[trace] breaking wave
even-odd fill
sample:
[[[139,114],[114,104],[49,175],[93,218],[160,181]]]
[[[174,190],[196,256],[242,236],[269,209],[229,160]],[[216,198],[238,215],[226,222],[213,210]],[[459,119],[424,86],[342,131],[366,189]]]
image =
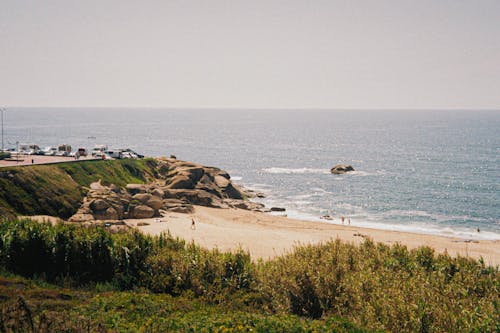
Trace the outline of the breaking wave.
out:
[[[329,174],[331,170],[327,169],[305,168],[286,168],[272,167],[270,168],[265,168],[261,170],[265,173],[276,174]]]

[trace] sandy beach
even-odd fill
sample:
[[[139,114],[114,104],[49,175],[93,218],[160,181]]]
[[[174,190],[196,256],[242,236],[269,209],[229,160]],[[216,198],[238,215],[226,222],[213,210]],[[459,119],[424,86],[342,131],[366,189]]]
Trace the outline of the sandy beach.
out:
[[[363,228],[352,225],[343,225],[298,220],[285,217],[238,209],[220,209],[195,206],[194,214],[169,213],[168,216],[160,219],[126,220],[127,225],[137,228],[147,234],[155,235],[169,231],[173,236],[192,241],[201,246],[210,249],[217,248],[224,251],[234,250],[240,247],[250,253],[254,259],[261,258],[265,260],[292,251],[295,246],[301,244],[316,244],[338,238],[344,241],[359,244],[366,236],[375,241],[389,245],[398,242],[412,248],[416,248],[420,246],[430,246],[440,253],[447,251],[452,256],[460,255],[476,258],[483,257],[486,263],[492,265],[500,265],[500,241],[480,240],[480,241],[419,234]],[[191,216],[196,220],[196,229],[191,229]],[[140,223],[146,223],[149,225],[136,226]]]

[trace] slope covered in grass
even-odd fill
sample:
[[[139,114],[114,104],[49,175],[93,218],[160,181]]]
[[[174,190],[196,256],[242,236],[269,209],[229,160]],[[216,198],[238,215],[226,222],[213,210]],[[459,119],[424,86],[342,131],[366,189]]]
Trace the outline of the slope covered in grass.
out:
[[[67,218],[74,214],[82,201],[88,187],[91,183],[101,179],[104,184],[115,184],[122,187],[128,183],[143,183],[157,176],[156,161],[152,159],[130,160],[87,161],[63,163],[48,165],[35,165],[4,168],[0,169],[0,215],[11,217],[15,214],[28,215],[49,215]]]

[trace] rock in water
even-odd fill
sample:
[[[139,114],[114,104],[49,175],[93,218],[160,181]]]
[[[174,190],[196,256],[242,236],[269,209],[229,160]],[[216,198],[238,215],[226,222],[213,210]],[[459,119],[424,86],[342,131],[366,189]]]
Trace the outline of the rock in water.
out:
[[[350,165],[342,164],[340,164],[335,166],[331,169],[331,173],[336,174],[343,174],[351,171],[355,171],[353,167]]]

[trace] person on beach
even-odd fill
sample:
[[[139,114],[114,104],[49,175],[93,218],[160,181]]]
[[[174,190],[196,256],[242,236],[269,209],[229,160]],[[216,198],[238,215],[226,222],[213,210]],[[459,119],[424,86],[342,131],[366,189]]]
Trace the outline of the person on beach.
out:
[[[194,218],[192,218],[191,229],[194,230],[196,229],[196,226]]]
[[[348,221],[348,225],[351,225],[351,220],[349,216]]]
[[[341,222],[344,226],[345,217],[344,219],[344,216],[341,216]]]

